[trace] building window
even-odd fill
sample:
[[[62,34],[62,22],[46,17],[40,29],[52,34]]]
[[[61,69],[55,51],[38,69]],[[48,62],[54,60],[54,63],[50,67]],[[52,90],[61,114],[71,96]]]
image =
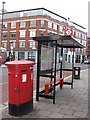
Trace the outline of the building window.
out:
[[[76,37],[76,32],[77,31],[73,30],[73,37]]]
[[[84,34],[82,32],[82,39],[84,39]]]
[[[30,42],[29,40],[29,48],[35,48],[35,41],[31,40]]]
[[[3,28],[7,28],[7,23],[3,23]]]
[[[63,32],[63,28],[61,24],[60,27],[60,32]]]
[[[82,54],[84,51],[84,49],[82,49]]]
[[[3,48],[7,48],[7,42],[2,42],[2,46]]]
[[[41,20],[41,28],[44,28],[44,20]]]
[[[11,22],[11,28],[16,28],[16,22]]]
[[[84,48],[84,53],[86,53],[86,48]]]
[[[85,39],[86,41],[87,37],[85,34]]]
[[[70,48],[68,48],[68,51],[70,51]]]
[[[30,37],[35,37],[36,35],[36,30],[30,30]]]
[[[25,27],[26,25],[26,21],[21,21],[20,23],[20,27]]]
[[[10,49],[11,47],[15,48],[16,43],[14,42],[10,42]]]
[[[79,31],[79,38],[81,38],[81,33]]]
[[[24,59],[25,54],[24,56],[25,53],[23,52],[18,52],[18,60]]]
[[[25,37],[25,33],[26,31],[25,30],[21,30],[20,33],[20,37]]]
[[[40,35],[43,36],[44,35],[44,31],[40,31]]]
[[[16,32],[11,32],[10,35],[11,39],[12,38],[16,37]]]
[[[19,41],[19,48],[25,48],[25,41]]]
[[[78,52],[80,52],[80,48],[78,48]]]
[[[7,33],[3,33],[3,38],[7,38]]]
[[[76,37],[78,37],[78,32],[76,30]]]
[[[53,23],[53,29],[56,30],[57,30],[57,24]]]
[[[75,52],[77,53],[77,48],[75,48]]]
[[[82,41],[83,46],[87,47],[86,46],[86,41]]]
[[[36,20],[31,20],[30,23],[30,27],[35,27],[36,25]]]
[[[52,28],[52,22],[48,21],[48,28]]]
[[[79,43],[81,43],[81,40],[78,40]]]
[[[33,50],[32,52],[28,52],[28,59],[34,61],[35,61],[35,52]]]
[[[48,29],[47,33],[48,37],[50,35],[50,31]]]

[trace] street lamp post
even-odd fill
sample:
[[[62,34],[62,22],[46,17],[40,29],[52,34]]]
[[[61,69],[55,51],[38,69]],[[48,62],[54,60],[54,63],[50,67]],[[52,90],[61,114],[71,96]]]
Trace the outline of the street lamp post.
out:
[[[5,2],[3,0],[2,5],[2,21],[1,34],[1,48],[2,46],[2,42],[3,30],[3,18],[4,10],[4,6]]]
[[[10,61],[14,60],[13,59],[13,42],[11,42],[11,50],[10,57]]]

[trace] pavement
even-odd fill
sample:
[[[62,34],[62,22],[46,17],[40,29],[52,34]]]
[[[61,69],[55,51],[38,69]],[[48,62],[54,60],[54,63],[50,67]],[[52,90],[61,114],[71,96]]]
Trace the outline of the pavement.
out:
[[[36,99],[36,96],[34,92],[33,99],[33,111],[26,115],[20,116],[22,117],[17,117],[9,115],[8,112],[8,107],[6,107],[6,108],[2,110],[2,118],[9,118],[7,119],[12,118],[88,118],[88,69],[85,69],[81,71],[81,74],[80,79],[74,79],[74,87],[75,88],[71,89],[71,86],[67,85],[64,85],[62,91],[59,86],[56,89],[56,102],[57,103],[53,104],[53,100],[49,99],[41,98],[40,99],[37,103]],[[71,76],[70,76],[65,79],[65,80],[69,81],[71,80]]]

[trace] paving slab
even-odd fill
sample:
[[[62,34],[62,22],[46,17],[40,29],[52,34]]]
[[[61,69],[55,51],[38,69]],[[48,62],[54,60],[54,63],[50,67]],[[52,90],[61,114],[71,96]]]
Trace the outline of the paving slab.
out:
[[[81,118],[86,118],[87,117],[87,113],[76,111],[73,113],[73,115],[78,117]]]
[[[62,90],[61,91],[60,87],[57,87],[56,96],[56,104],[53,104],[53,100],[42,98],[41,97],[37,103],[36,99],[36,95],[34,93],[33,99],[34,99],[33,101],[34,105],[33,103],[34,108],[32,112],[26,115],[20,116],[22,117],[17,117],[9,115],[8,112],[8,108],[4,109],[3,108],[2,114],[3,118],[49,118],[47,119],[54,118],[74,118],[72,119],[77,118],[87,118],[88,116],[87,117],[88,111],[88,70],[86,69],[81,72],[80,80],[77,79],[76,81],[74,78],[74,87],[72,90],[70,86],[66,85],[64,85]]]

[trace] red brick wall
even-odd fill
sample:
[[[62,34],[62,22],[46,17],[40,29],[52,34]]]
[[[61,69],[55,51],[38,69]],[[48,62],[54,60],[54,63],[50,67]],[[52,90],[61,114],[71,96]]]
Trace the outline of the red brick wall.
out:
[[[26,27],[24,28],[20,28],[20,23],[18,22],[16,22],[16,28],[11,28],[11,24],[10,21],[24,20],[31,19],[44,18],[49,20],[53,20],[52,21],[57,23],[58,24],[66,25],[67,24],[63,22],[59,22],[58,20],[53,19],[48,16],[26,16],[28,17],[23,17],[19,18],[21,17],[17,18],[14,18],[3,20],[8,22],[8,26],[6,27],[9,29],[3,29],[4,32],[4,30],[7,31],[8,36],[6,37],[8,38],[2,39],[5,40],[7,39],[8,43],[7,41],[7,49],[10,49],[10,42],[8,41],[12,40],[16,40],[16,48],[14,49],[19,49],[19,40],[26,40],[26,44],[25,48],[28,49],[29,48],[29,44],[28,40],[33,39],[29,37],[30,35],[30,31],[28,30],[32,29],[36,29],[36,36],[39,36],[40,34],[39,28],[40,30],[41,28],[41,20],[37,20],[36,23],[36,27],[32,27],[31,29],[30,24],[30,20],[28,21],[26,21]],[[60,25],[57,25],[57,30],[53,30],[53,26],[52,24],[52,29],[48,28],[48,21],[45,21],[44,24],[46,31],[45,30],[44,35],[47,35],[47,30],[49,30],[59,33],[57,34],[61,33],[62,35],[63,31],[62,34],[59,29],[60,29]],[[19,35],[19,30],[26,30],[26,37],[24,38],[20,38]],[[16,37],[12,39],[11,37],[10,39],[10,31],[12,30],[16,30]],[[35,45],[36,45],[37,48],[37,41]],[[79,31],[81,30],[75,29]],[[82,42],[82,39],[81,40]]]

